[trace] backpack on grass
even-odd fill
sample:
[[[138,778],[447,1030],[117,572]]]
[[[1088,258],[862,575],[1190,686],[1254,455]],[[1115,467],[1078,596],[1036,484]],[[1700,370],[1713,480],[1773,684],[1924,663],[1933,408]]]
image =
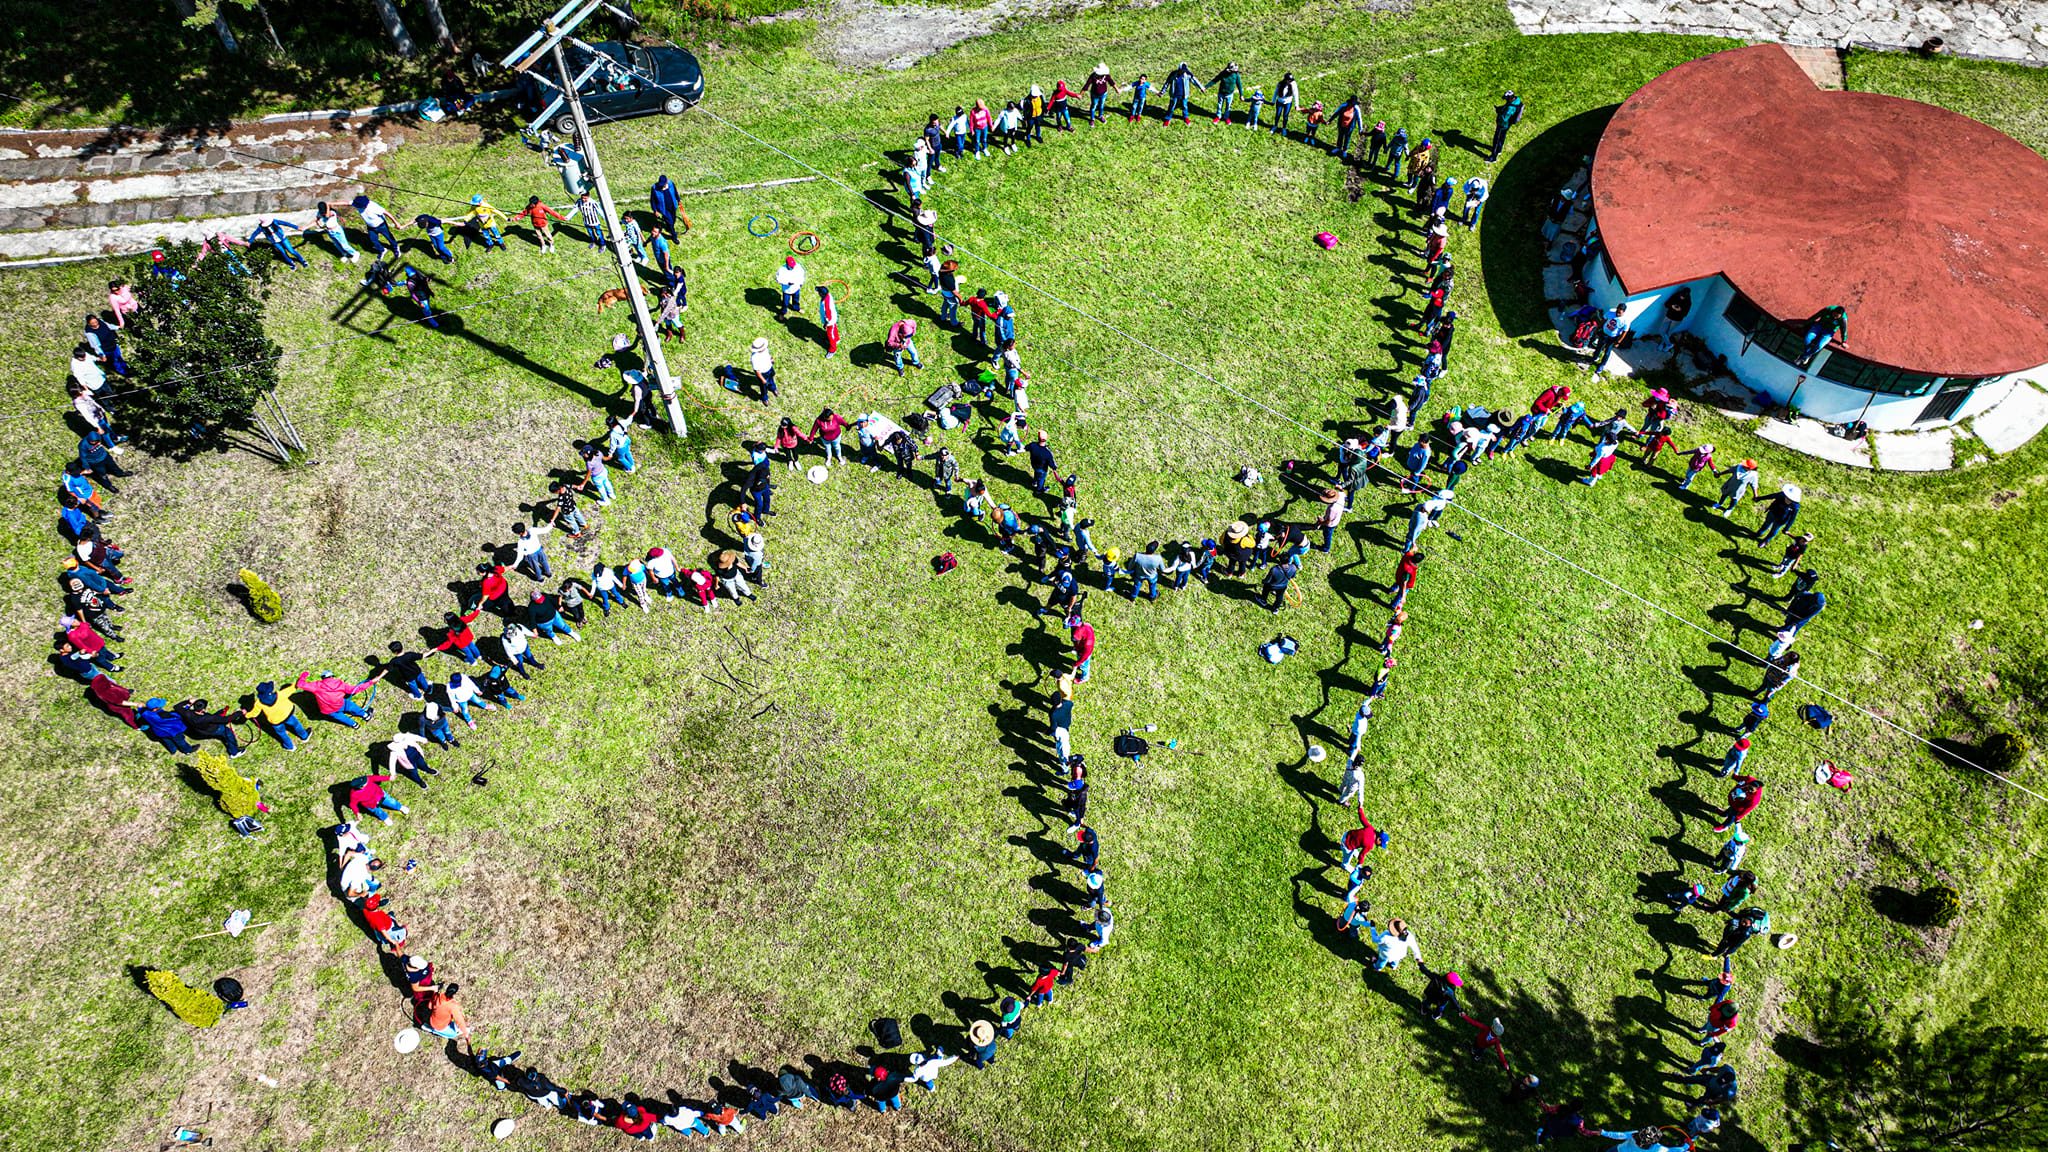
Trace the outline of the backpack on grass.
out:
[[[947,552],[934,557],[932,564],[934,575],[940,575],[954,570],[959,565],[955,553]]]
[[[1128,730],[1113,738],[1113,751],[1116,755],[1136,760],[1150,750],[1149,742]]]

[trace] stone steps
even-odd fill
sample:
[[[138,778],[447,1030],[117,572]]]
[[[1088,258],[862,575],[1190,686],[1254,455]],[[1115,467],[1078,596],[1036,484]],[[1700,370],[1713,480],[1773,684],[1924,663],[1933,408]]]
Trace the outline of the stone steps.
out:
[[[243,124],[221,129],[0,131],[0,241],[0,259],[65,258],[146,248],[157,232],[181,237],[200,221],[241,221],[244,234],[260,215],[303,215],[319,200],[347,199],[360,189],[360,180],[415,129],[392,122],[339,118],[309,122]]]

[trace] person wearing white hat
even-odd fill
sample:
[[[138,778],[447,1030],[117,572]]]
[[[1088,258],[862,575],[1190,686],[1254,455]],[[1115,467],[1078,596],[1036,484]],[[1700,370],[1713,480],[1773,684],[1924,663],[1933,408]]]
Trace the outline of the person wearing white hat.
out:
[[[1791,483],[1782,484],[1780,493],[1760,501],[1763,511],[1763,519],[1757,531],[1758,547],[1766,546],[1779,534],[1791,528],[1797,517],[1803,494],[1799,486]]]
[[[961,1057],[947,1054],[943,1048],[935,1048],[929,1053],[915,1053],[910,1056],[911,1071],[909,1077],[912,1082],[919,1084],[929,1092],[936,1091],[935,1081],[938,1073],[948,1066],[958,1062]]]
[[[765,406],[778,390],[775,375],[775,369],[767,338],[759,336],[751,344],[751,366],[760,383],[761,390],[760,399]]]
[[[994,1025],[986,1019],[978,1019],[969,1024],[967,1035],[972,1048],[966,1058],[972,1067],[979,1069],[987,1067],[995,1061],[998,1041]]]
[[[1107,63],[1098,63],[1083,85],[1090,98],[1089,121],[1092,127],[1100,120],[1105,108],[1107,95],[1120,87],[1111,75]]]

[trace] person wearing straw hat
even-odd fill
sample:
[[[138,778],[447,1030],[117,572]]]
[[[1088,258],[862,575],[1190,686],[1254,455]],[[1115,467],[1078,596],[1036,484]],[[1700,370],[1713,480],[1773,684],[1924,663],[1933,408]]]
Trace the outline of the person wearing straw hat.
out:
[[[1346,496],[1340,488],[1326,487],[1319,493],[1318,498],[1323,507],[1319,520],[1323,535],[1323,540],[1319,550],[1328,553],[1332,550],[1334,535],[1346,510]]]
[[[1098,63],[1084,83],[1084,88],[1090,99],[1089,120],[1091,127],[1095,125],[1103,115],[1108,94],[1119,89],[1119,85],[1114,80],[1106,63]]]
[[[1798,515],[1803,494],[1799,486],[1792,483],[1784,483],[1779,493],[1760,502],[1763,509],[1763,518],[1757,531],[1757,539],[1760,547],[1768,544],[1781,533],[1791,528]]]
[[[775,367],[767,337],[756,337],[750,347],[750,360],[751,366],[760,384],[760,400],[765,406],[778,391],[775,375]]]
[[[1420,963],[1421,959],[1421,949],[1418,940],[1401,918],[1392,918],[1384,931],[1379,929],[1370,920],[1366,921],[1371,940],[1377,951],[1374,969],[1383,972],[1398,968],[1402,960],[1412,956]]]
[[[977,1019],[969,1024],[967,1032],[970,1050],[964,1057],[971,1067],[978,1069],[986,1068],[994,1063],[997,1057],[998,1041],[994,1025],[986,1019]]]

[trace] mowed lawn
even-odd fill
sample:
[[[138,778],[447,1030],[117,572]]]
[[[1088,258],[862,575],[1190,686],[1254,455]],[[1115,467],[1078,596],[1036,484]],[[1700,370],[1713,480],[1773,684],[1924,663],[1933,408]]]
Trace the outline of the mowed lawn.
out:
[[[1043,713],[1067,637],[985,534],[925,486],[849,464],[819,487],[780,471],[770,585],[756,606],[618,614],[557,649],[516,716],[489,715],[377,843],[402,921],[464,997],[482,1038],[581,1088],[703,1093],[740,1066],[852,1053],[879,1015],[940,1036],[1005,992],[1073,921]],[[1361,952],[1330,933],[1341,898],[1333,782],[1352,709],[1372,674],[1406,502],[1384,487],[1365,498],[1277,622],[1232,582],[1137,603],[1090,597],[1102,645],[1077,713],[1119,926],[1112,946],[982,1074],[950,1073],[900,1115],[803,1112],[746,1137],[773,1148],[1477,1148],[1526,1138],[1497,1071],[1461,1059],[1465,1031],[1418,1017],[1419,975],[1361,978]],[[1367,743],[1369,814],[1393,836],[1372,883],[1375,908],[1414,924],[1429,962],[1466,973],[1474,1015],[1503,1017],[1514,1060],[1616,1127],[1679,1117],[1678,1069],[1715,925],[1639,902],[1643,876],[1703,875],[1717,762],[1756,676],[1680,618],[1760,647],[1781,595],[1732,523],[1632,463],[1586,490],[1583,439],[1477,468],[1429,550],[1391,690]],[[588,1147],[607,1138],[493,1092],[434,1054],[394,1055],[400,1002],[323,880],[330,784],[367,771],[367,736],[323,730],[307,752],[244,757],[276,808],[264,837],[237,840],[176,758],[93,712],[42,663],[55,610],[52,480],[72,441],[54,413],[69,335],[113,267],[17,274],[18,320],[6,345],[7,609],[1,825],[15,1010],[0,1020],[6,1147],[140,1147],[185,1122],[245,1148],[480,1147],[500,1114],[538,1147]],[[950,163],[931,201],[972,285],[1011,293],[1035,406],[1102,545],[1209,536],[1237,515],[1313,516],[1280,460],[1327,461],[1321,437],[1368,428],[1386,388],[1412,374],[1420,244],[1410,213],[1302,144],[1198,121],[1188,128],[1111,121],[1012,155]],[[142,694],[234,700],[259,681],[362,660],[438,619],[463,580],[619,401],[616,374],[591,367],[626,318],[594,309],[608,275],[568,236],[551,259],[527,245],[432,271],[460,320],[439,334],[399,323],[328,258],[277,280],[270,310],[290,404],[315,460],[284,471],[242,454],[139,461],[116,504],[135,579],[124,682]],[[1499,190],[1480,235],[1457,231],[1459,338],[1440,402],[1521,406],[1551,382],[1574,381],[1596,413],[1636,403],[1638,387],[1574,376],[1531,298],[1540,203],[1593,143],[1596,112],[1717,41],[1650,37],[1520,39],[1502,9],[1460,1],[1397,16],[1228,2],[1099,15],[978,40],[900,74],[848,76],[798,54],[713,64],[707,113],[602,128],[606,169],[634,205],[658,172],[696,189],[808,175],[739,128],[870,194],[927,112],[1111,65],[1121,79],[1189,59],[1205,79],[1232,58],[1269,91],[1284,66],[1331,107],[1372,78],[1373,113],[1420,135],[1484,137],[1499,89],[1516,87],[1531,111],[1500,166],[1453,145],[1446,175],[1489,174]],[[1804,688],[1784,692],[1750,762],[1771,784],[1749,860],[1789,952],[1753,945],[1738,958],[1744,1096],[1728,1146],[1783,1145],[1780,1044],[1845,982],[1943,1021],[1985,996],[2002,1018],[2042,1026],[2042,803],[1953,766],[1844,706],[1826,744],[1791,720]],[[641,467],[602,516],[602,558],[723,547],[741,440],[820,410],[905,412],[967,362],[968,343],[935,330],[936,302],[900,279],[915,243],[857,194],[825,181],[688,197],[689,340],[672,353],[694,429],[686,442],[640,434]],[[1785,453],[1692,404],[1678,434],[1801,484],[1832,606],[1800,644],[1809,677],[1911,731],[1967,741],[1995,720],[2039,732],[2044,446],[1942,476],[1866,475]],[[529,150],[451,136],[394,155],[384,200],[408,215],[480,191],[505,208],[561,186]],[[759,212],[823,236],[810,277],[841,282],[846,354],[826,362],[813,324],[776,324],[769,278],[785,247],[744,227]],[[242,978],[254,1005],[201,1035],[137,990],[134,965]],[[1956,881],[1966,912],[1953,931],[1918,931],[1879,916],[1872,890]],[[939,438],[1021,512],[1046,511],[984,422]],[[709,383],[758,334],[774,342],[783,397],[768,410]],[[244,564],[274,580],[290,608],[283,626],[254,625],[228,590]],[[902,382],[876,361],[887,324],[915,315],[927,369]],[[1964,105],[1984,90],[1958,65],[1923,83],[1898,61],[1884,82]],[[1150,722],[1180,746],[1132,764],[1108,753],[1117,730]],[[1810,783],[1822,755],[1858,774],[1847,795]],[[268,928],[194,941],[244,906]],[[1255,648],[1284,629],[1301,651],[1275,668]],[[383,691],[372,733],[387,734],[400,701]]]

